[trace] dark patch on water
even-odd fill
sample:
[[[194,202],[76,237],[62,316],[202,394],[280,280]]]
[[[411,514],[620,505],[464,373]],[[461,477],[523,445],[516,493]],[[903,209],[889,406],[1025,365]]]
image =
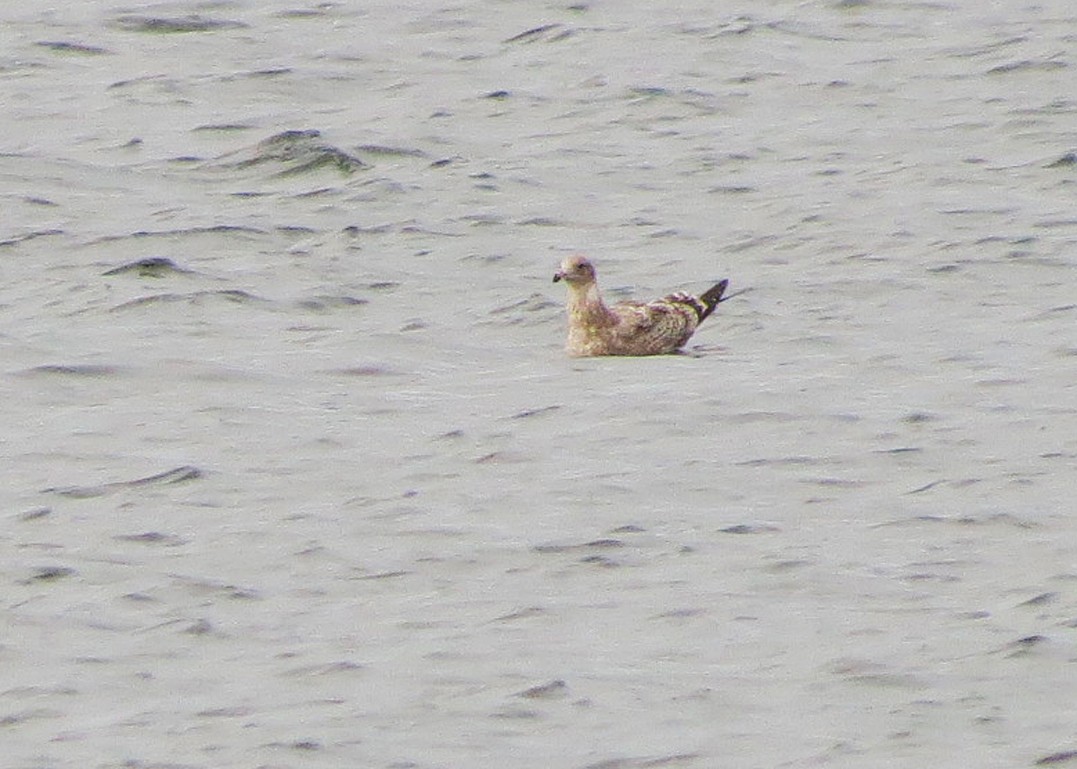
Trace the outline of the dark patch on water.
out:
[[[193,595],[200,596],[209,595],[223,597],[234,600],[261,600],[261,595],[256,589],[242,587],[234,584],[176,574],[169,574],[174,579]]]
[[[328,312],[335,309],[352,308],[368,304],[368,300],[347,295],[318,295],[297,302],[297,306],[302,309],[320,312]]]
[[[229,289],[231,290],[200,291],[183,294],[173,293],[156,294],[137,298],[110,308],[109,312],[117,312],[139,307],[162,303],[188,303],[194,305],[202,305],[205,301],[220,300],[235,304],[269,303],[268,301],[243,290]]]
[[[568,696],[568,687],[565,681],[560,679],[556,679],[546,683],[533,686],[516,693],[514,696],[522,698],[533,699],[560,699]]]
[[[44,230],[36,231],[4,240],[0,240],[0,247],[14,246],[36,238],[63,234],[63,231],[58,229],[50,229]]]
[[[569,222],[548,217],[539,216],[521,220],[516,224],[523,226],[556,227],[562,227],[569,226]]]
[[[283,234],[291,236],[300,237],[316,234],[318,232],[315,228],[298,225],[283,225],[275,228],[277,232]]]
[[[874,528],[923,524],[968,526],[995,525],[1010,526],[1021,529],[1028,529],[1037,528],[1038,524],[1007,513],[998,513],[978,516],[973,515],[957,516],[932,515],[928,514],[914,516],[873,524],[868,528]],[[938,481],[922,488],[930,488],[942,483],[948,483],[944,481]],[[964,484],[960,482],[952,484],[957,488],[961,488]]]
[[[112,21],[111,26],[123,31],[152,34],[179,34],[218,31],[216,30],[245,28],[249,25],[239,21],[209,18],[198,15],[191,15],[184,17],[163,17],[136,15],[132,14],[119,16]]]
[[[701,755],[697,753],[685,753],[660,756],[648,756],[608,759],[586,765],[581,769],[660,769],[664,767],[684,767],[697,765]]]
[[[102,364],[46,364],[22,371],[21,375],[55,375],[75,377],[96,378],[113,376],[124,370],[119,367]]]
[[[283,675],[300,677],[334,675],[340,673],[350,673],[365,670],[364,665],[348,660],[313,664],[287,670]]]
[[[501,719],[526,720],[539,718],[540,714],[535,710],[515,708],[504,708],[492,714],[491,717]]]
[[[739,185],[720,185],[708,189],[707,192],[711,194],[742,194],[756,192],[757,188],[751,186]]]
[[[736,524],[725,527],[718,530],[720,533],[741,535],[746,534],[755,534],[775,532],[780,531],[779,527],[769,524],[754,523],[750,524],[746,523]]]
[[[562,40],[572,36],[573,31],[557,23],[549,23],[532,28],[508,38],[502,42],[507,43],[522,43],[527,44],[539,42],[544,42],[548,43]]]
[[[562,408],[560,405],[549,405],[551,406],[533,408],[521,411],[514,414],[509,418],[516,419],[528,418],[553,412]]]
[[[184,634],[198,636],[208,635],[214,632],[214,626],[207,620],[203,618],[190,624],[181,631]]]
[[[34,569],[30,577],[22,581],[22,584],[29,584],[35,582],[51,582],[76,575],[77,571],[73,568],[60,566],[47,566],[45,567],[38,567]]]
[[[372,144],[359,145],[357,149],[368,154],[392,157],[401,157],[424,158],[428,156],[424,151],[415,148],[395,147]]]
[[[397,570],[395,571],[383,572],[356,577],[353,579],[366,581],[375,580],[383,580],[396,578],[409,575],[411,572],[404,570]]]
[[[63,41],[40,41],[35,44],[58,53],[68,54],[89,55],[102,55],[111,54],[112,52],[106,49],[99,47],[85,44]]]
[[[1077,152],[1068,152],[1052,162],[1046,165],[1045,168],[1051,169],[1056,168],[1070,168],[1077,165]]]
[[[358,366],[335,369],[330,373],[348,376],[361,377],[400,376],[400,373],[382,366],[374,365],[360,365]]]
[[[186,544],[187,540],[177,536],[154,531],[149,531],[136,534],[114,535],[113,540],[153,545],[160,545],[173,547]]]
[[[631,97],[667,97],[673,95],[670,90],[662,87],[646,86],[635,86],[627,88],[627,95]]]
[[[194,127],[191,131],[198,132],[233,132],[251,130],[254,126],[240,123],[223,123],[221,124],[205,124]]]
[[[346,175],[371,168],[362,159],[322,141],[320,132],[314,129],[285,131],[267,138],[250,148],[229,153],[218,158],[214,164],[221,168],[249,169],[267,167],[273,171],[273,176],[290,176],[306,173],[325,168],[334,169]]]
[[[367,226],[349,225],[342,229],[342,233],[354,237],[362,235],[379,234],[385,234],[393,231],[393,226],[389,224]],[[392,282],[381,282],[380,285],[376,284],[368,284],[368,287],[395,286],[400,284]]]
[[[728,416],[729,421],[739,424],[750,424],[760,422],[772,422],[783,423],[795,421],[799,421],[802,417],[791,413],[781,412],[753,411]]]
[[[1029,656],[1036,648],[1042,648],[1049,640],[1046,636],[1038,634],[1032,634],[1018,639],[1006,645],[1002,650],[1007,652],[1006,657],[1011,658]]]
[[[90,242],[94,244],[113,242],[130,238],[176,238],[190,236],[199,236],[207,234],[214,235],[235,235],[239,234],[260,235],[265,235],[266,231],[252,227],[236,225],[213,225],[215,226],[196,227],[168,230],[159,230],[155,231],[141,230],[135,231],[125,235],[111,235],[102,237]]]
[[[1032,226],[1041,229],[1068,228],[1077,225],[1077,218],[1065,218],[1061,219],[1046,219],[1035,222]],[[1047,262],[1045,259],[1045,263],[1064,265],[1068,265],[1071,263],[1058,260]]]
[[[684,608],[680,609],[674,609],[655,615],[654,619],[686,619],[705,615],[708,610],[699,608]]]
[[[293,750],[310,751],[314,751],[323,749],[323,745],[319,742],[315,740],[300,740],[289,743],[285,743],[284,746]]]
[[[490,315],[508,315],[513,316],[508,319],[509,323],[514,324],[523,322],[528,319],[521,316],[520,313],[528,313],[543,312],[560,306],[542,294],[535,293],[530,296],[496,308],[490,311]],[[497,257],[487,257],[488,261]]]
[[[102,274],[108,276],[133,273],[142,278],[160,278],[172,275],[191,274],[192,270],[179,267],[171,259],[164,257],[146,257],[108,270]]]
[[[760,458],[742,461],[735,464],[739,466],[751,467],[768,466],[801,466],[823,464],[827,464],[829,460],[806,456],[790,456],[792,457],[768,458]]]
[[[250,78],[264,78],[277,77],[294,73],[294,69],[286,67],[278,67],[276,68],[269,68],[249,71],[243,76]]]
[[[23,512],[18,515],[18,520],[23,521],[27,521],[38,520],[46,517],[52,513],[52,509],[48,507],[38,507]]]
[[[320,18],[328,15],[328,11],[335,7],[335,3],[324,2],[313,8],[286,9],[275,14],[278,18],[293,19],[301,19]]]
[[[1054,59],[1046,59],[1042,60],[1023,60],[1007,63],[993,67],[987,71],[987,75],[992,75],[1009,74],[1019,72],[1051,71],[1066,68],[1067,64],[1065,62]]]
[[[533,547],[533,551],[541,553],[564,553],[583,550],[599,549],[603,550],[621,548],[625,546],[621,540],[612,538],[603,538],[583,543],[567,544],[553,544],[537,545]]]
[[[539,617],[544,617],[550,613],[546,608],[532,606],[514,611],[494,618],[491,622],[506,622]]]
[[[334,187],[324,187],[298,193],[294,197],[298,199],[302,199],[313,198],[328,195],[335,195],[339,194],[340,190]],[[267,193],[237,193],[237,197],[241,195],[252,197],[256,197]]]
[[[123,490],[151,486],[172,485],[202,478],[205,474],[199,468],[187,465],[179,467],[157,474],[128,481],[112,482],[90,486],[51,487],[43,489],[43,493],[51,493],[66,497],[77,499],[82,499],[102,496]]]

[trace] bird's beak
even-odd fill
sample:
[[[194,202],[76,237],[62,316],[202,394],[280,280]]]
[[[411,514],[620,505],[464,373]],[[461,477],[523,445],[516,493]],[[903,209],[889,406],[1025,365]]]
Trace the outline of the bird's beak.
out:
[[[562,272],[557,272],[553,277],[553,282],[555,283],[561,281],[564,277],[564,273]]]

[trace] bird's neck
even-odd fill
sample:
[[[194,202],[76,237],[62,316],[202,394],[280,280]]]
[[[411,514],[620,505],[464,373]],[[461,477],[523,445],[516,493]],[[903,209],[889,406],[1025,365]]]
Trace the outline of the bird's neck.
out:
[[[570,319],[586,327],[598,327],[614,325],[617,320],[615,315],[607,308],[602,299],[596,281],[590,281],[586,283],[570,284],[567,308]]]

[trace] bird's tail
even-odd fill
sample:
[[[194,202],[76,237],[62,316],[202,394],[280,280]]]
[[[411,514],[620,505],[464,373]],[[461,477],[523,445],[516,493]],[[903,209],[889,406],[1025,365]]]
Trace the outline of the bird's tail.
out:
[[[703,311],[700,316],[700,322],[707,318],[721,301],[724,293],[728,286],[729,281],[724,279],[698,297],[699,301],[703,306]]]

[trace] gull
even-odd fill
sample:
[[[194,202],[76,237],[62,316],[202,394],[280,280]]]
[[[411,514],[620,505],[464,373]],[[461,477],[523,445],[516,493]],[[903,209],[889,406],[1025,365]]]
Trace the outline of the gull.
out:
[[[697,297],[681,291],[647,303],[627,301],[608,306],[603,301],[597,284],[595,267],[584,256],[567,257],[553,278],[554,282],[564,281],[568,288],[568,331],[566,350],[569,355],[577,357],[608,356],[644,356],[677,352],[721,301],[729,281],[724,279]]]

